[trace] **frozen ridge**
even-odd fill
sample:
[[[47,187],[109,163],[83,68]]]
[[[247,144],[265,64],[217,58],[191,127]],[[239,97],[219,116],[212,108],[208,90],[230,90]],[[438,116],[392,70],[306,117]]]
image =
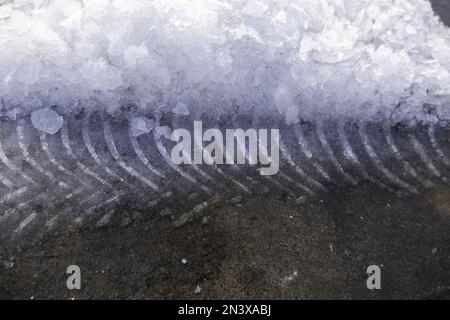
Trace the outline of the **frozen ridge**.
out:
[[[256,115],[272,116],[280,113],[288,123],[295,123],[300,118],[341,117],[427,123],[445,122],[450,119],[450,32],[433,13],[430,3],[425,0],[254,0],[247,1],[227,0],[155,1],[115,0],[78,1],[66,0],[18,0],[0,2],[0,93],[2,113],[13,119],[50,106],[61,114],[69,114],[81,108],[114,113],[131,106],[137,111],[144,111],[157,115],[166,111],[198,117],[202,112],[221,116],[232,110],[251,111]],[[143,131],[148,130],[145,124],[137,123]],[[59,127],[47,124],[52,132]]]
[[[277,196],[292,199],[318,198],[337,189],[373,185],[380,191],[404,197],[415,197],[428,194],[450,185],[450,128],[439,124],[389,127],[384,121],[377,122],[329,120],[300,121],[297,125],[285,126],[283,120],[275,124],[272,118],[258,121],[247,116],[225,117],[204,123],[205,127],[225,128],[267,128],[267,122],[280,128],[280,170],[274,176],[261,176],[258,165],[174,165],[169,155],[176,143],[166,138],[171,129],[186,128],[192,132],[192,119],[190,115],[176,114],[170,119],[164,118],[164,126],[157,126],[154,121],[144,117],[129,118],[126,113],[112,116],[104,112],[95,111],[63,116],[62,127],[54,134],[50,133],[58,128],[45,122],[50,118],[56,123],[59,116],[48,109],[13,120],[3,116],[0,120],[0,246],[7,247],[31,243],[47,235],[89,228],[120,226],[126,225],[140,216],[157,217],[170,215],[175,228],[200,218],[217,204],[227,203],[237,196]]]

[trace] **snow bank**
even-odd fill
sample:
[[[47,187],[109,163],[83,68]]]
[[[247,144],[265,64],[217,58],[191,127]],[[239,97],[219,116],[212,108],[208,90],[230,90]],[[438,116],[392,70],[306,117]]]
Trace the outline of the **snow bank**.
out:
[[[134,106],[137,110],[165,111],[196,116],[203,112],[220,115],[236,108],[262,115],[284,114],[288,123],[296,122],[298,117],[345,116],[364,118],[377,117],[388,119],[432,122],[438,119],[450,119],[450,31],[433,14],[430,4],[425,0],[191,0],[50,0],[0,1],[0,85],[1,108],[5,114],[14,109],[26,114],[38,109],[56,106],[59,112],[69,113],[80,108],[105,109],[111,112],[120,112],[122,106]]]

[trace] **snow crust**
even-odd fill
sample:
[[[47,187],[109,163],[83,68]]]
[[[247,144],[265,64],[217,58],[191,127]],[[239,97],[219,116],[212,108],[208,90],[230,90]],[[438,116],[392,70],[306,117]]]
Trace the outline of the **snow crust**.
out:
[[[54,108],[60,113],[71,113],[81,108],[104,109],[111,113],[122,112],[124,106],[133,106],[136,110],[160,113],[164,111],[197,117],[204,112],[218,116],[237,110],[261,116],[282,114],[288,124],[297,122],[299,117],[351,117],[363,119],[380,118],[392,121],[431,122],[450,119],[450,32],[433,13],[429,2],[425,0],[195,0],[28,0],[0,1],[0,86],[1,112],[11,117],[42,109],[53,119],[47,108]],[[134,120],[137,130],[133,135],[149,129],[141,119]]]

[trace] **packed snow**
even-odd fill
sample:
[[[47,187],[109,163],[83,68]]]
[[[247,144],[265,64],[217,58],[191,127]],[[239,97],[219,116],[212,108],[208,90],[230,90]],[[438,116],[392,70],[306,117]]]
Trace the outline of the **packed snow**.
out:
[[[46,126],[41,117],[47,116],[59,125],[48,126],[49,132],[59,129],[60,119],[47,108],[52,108],[61,113],[70,113],[81,108],[102,109],[110,113],[121,112],[123,106],[133,106],[138,110],[159,114],[164,111],[197,117],[204,112],[219,116],[236,109],[262,116],[281,114],[288,123],[296,123],[299,117],[348,117],[431,122],[450,119],[450,32],[433,13],[430,3],[425,0],[206,0],[28,0],[0,1],[0,93],[2,113],[12,118],[33,112],[37,126]],[[151,129],[142,118],[133,121],[136,131],[131,134],[136,135]]]

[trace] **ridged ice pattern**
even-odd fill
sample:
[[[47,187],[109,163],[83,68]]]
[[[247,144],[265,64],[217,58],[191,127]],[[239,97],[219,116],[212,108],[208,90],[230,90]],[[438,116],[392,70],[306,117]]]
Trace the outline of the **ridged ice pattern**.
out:
[[[237,194],[279,193],[298,198],[304,195],[313,196],[344,186],[350,187],[367,182],[400,196],[417,194],[439,183],[450,183],[450,131],[448,127],[434,126],[408,128],[400,126],[392,127],[376,123],[325,120],[314,122],[303,121],[291,126],[280,125],[280,170],[275,176],[260,176],[257,165],[174,165],[170,158],[172,142],[166,138],[171,129],[193,124],[189,117],[177,116],[147,134],[136,137],[131,136],[127,119],[94,112],[82,114],[65,119],[63,127],[53,135],[36,130],[27,116],[16,121],[5,118],[1,120],[0,135],[0,242],[32,241],[48,233],[69,230],[83,225],[101,226],[134,212],[152,213],[167,207],[181,206],[188,212],[207,208],[212,199],[228,199]],[[235,121],[222,129],[255,126],[254,122],[244,119]],[[187,198],[194,193],[199,195],[193,200]]]

